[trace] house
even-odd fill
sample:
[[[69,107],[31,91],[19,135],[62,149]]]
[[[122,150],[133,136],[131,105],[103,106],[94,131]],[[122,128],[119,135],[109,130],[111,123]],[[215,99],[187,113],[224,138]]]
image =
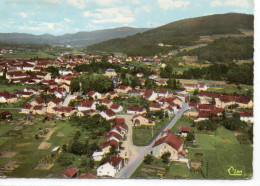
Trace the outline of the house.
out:
[[[117,76],[117,74],[115,70],[115,69],[110,68],[105,70],[105,74],[106,76],[111,77]]]
[[[91,109],[91,110],[78,111],[77,114],[77,116],[81,117],[87,115],[91,115],[91,116],[97,113],[96,111]]]
[[[179,130],[182,136],[187,137],[187,135],[190,131],[190,127],[188,126],[181,126],[180,125]]]
[[[94,99],[101,99],[102,97],[102,95],[98,92],[94,92],[96,91],[92,90],[88,92],[87,95],[88,96],[93,98]]]
[[[48,102],[48,101],[40,97],[37,97],[29,101],[30,104],[34,106],[35,105],[41,105],[46,106]]]
[[[248,123],[254,123],[253,110],[251,110],[247,112],[238,112],[239,116],[240,116],[240,120],[243,121],[247,122]]]
[[[61,118],[64,117],[69,117],[76,112],[75,108],[70,106],[66,107],[55,107],[52,109],[56,110],[57,116]]]
[[[22,71],[8,71],[6,74],[6,79],[11,80],[25,78],[26,77],[26,73]]]
[[[144,111],[146,111],[144,107],[136,106],[128,106],[126,110],[128,114],[141,114],[146,112]]]
[[[189,110],[185,111],[184,115],[188,116],[197,117],[198,117],[199,111],[200,110],[196,107],[192,107],[194,108],[190,108]]]
[[[109,109],[107,109],[103,110],[100,114],[101,116],[107,120],[110,120],[116,118],[116,114],[113,110]]]
[[[117,113],[123,111],[123,107],[121,105],[117,104],[112,104],[110,107],[111,110]]]
[[[204,83],[197,83],[197,86],[200,91],[206,91],[208,88],[208,86]]]
[[[1,112],[0,116],[1,114],[1,119],[11,120],[12,118],[12,113],[11,112],[7,110],[8,111],[6,111]]]
[[[121,157],[117,155],[114,155],[112,156],[107,160],[102,163],[97,169],[97,176],[106,176],[113,177],[119,172],[122,167],[122,159]]]
[[[209,120],[210,112],[211,111],[199,111],[197,118],[194,120],[196,122],[204,120]]]
[[[43,78],[45,80],[51,80],[51,74],[46,72],[37,72],[35,75],[38,77]]]
[[[27,98],[33,95],[33,93],[31,92],[18,91],[14,92],[14,93],[18,98],[21,97]]]
[[[230,105],[237,104],[240,106],[238,107],[253,107],[253,101],[251,99],[241,95],[240,96],[226,95],[221,95],[221,96],[215,99],[216,103],[216,107],[224,108]]]
[[[210,104],[214,98],[214,100],[217,98],[221,96],[221,94],[217,93],[202,92],[201,91],[198,95],[198,96],[200,99],[200,103],[205,104]]]
[[[45,114],[46,110],[46,108],[41,105],[35,105],[34,107],[33,105],[32,112],[35,114],[41,114],[39,115]]]
[[[215,106],[211,104],[198,104],[198,109],[204,111],[211,111],[209,110],[214,109]]]
[[[110,132],[114,132],[119,134],[119,135],[123,137],[125,135],[126,131],[125,127],[122,127],[122,125],[117,125],[113,126],[110,130]]]
[[[109,108],[113,103],[110,99],[105,98],[103,99],[99,102],[103,105],[104,105]]]
[[[128,93],[129,90],[131,90],[131,87],[126,85],[120,85],[116,88],[116,92],[119,93],[126,93],[124,94]]]
[[[100,148],[101,146],[102,152],[107,153],[110,151],[111,146],[115,147],[115,149],[119,150],[119,145],[118,141],[111,139],[113,140],[106,141],[101,143]]]
[[[160,97],[168,97],[168,90],[166,89],[159,89],[157,92],[157,96]]]
[[[86,99],[88,100],[83,101],[78,104],[78,109],[79,111],[90,110],[96,110],[96,104],[94,103],[97,103],[93,100],[92,100]]]
[[[156,80],[155,83],[160,86],[166,86],[167,85],[167,81],[165,80]]]
[[[26,114],[28,114],[32,111],[32,107],[34,107],[30,104],[23,104],[21,108],[21,113]]]
[[[141,73],[137,73],[136,76],[139,77],[139,78],[144,76],[144,74],[140,72]]]
[[[47,107],[58,107],[62,105],[63,101],[61,98],[56,98],[52,100],[47,103]]]
[[[105,95],[105,96],[110,99],[113,99],[114,97],[118,97],[118,95],[116,91],[114,90],[109,92]]]
[[[146,90],[143,95],[144,98],[149,100],[150,101],[156,100],[157,96],[158,97],[156,93],[155,94],[154,90],[150,89],[146,89]]]
[[[72,167],[68,168],[63,172],[62,173],[59,177],[62,178],[77,178],[78,176],[78,171],[75,167]]]
[[[102,151],[95,151],[92,155],[93,160],[96,161],[101,161],[104,156],[104,152]]]
[[[183,84],[183,86],[187,91],[191,91],[197,89],[197,84],[190,84],[187,83]]]
[[[15,94],[10,94],[9,92],[5,91],[1,92],[0,93],[0,103],[9,103],[16,102],[18,98],[17,97]]]
[[[152,112],[156,111],[160,111],[162,106],[160,103],[156,102],[151,102],[149,106],[149,110]]]
[[[114,125],[115,126],[119,127],[120,129],[125,131],[126,132],[128,128],[128,127],[125,122],[125,119],[123,118],[115,118],[111,120],[110,120]]]
[[[145,125],[154,125],[155,123],[152,119],[147,117],[140,114],[136,114],[138,115],[134,115],[132,120],[134,125],[134,126]]]
[[[168,152],[172,155],[168,158],[171,160],[178,160],[179,158],[183,158],[184,155],[185,157],[183,149],[184,141],[176,136],[170,132],[165,132],[163,131],[160,138],[155,142],[152,148],[152,155],[158,158],[163,154],[163,153]]]
[[[107,141],[111,140],[115,140],[119,142],[122,141],[122,137],[121,134],[117,134],[119,133],[113,131],[109,131],[106,135],[105,133],[105,137]]]
[[[38,89],[34,87],[26,87],[25,89],[24,87],[24,92],[32,92],[34,94],[38,94]]]
[[[174,114],[174,109],[170,106],[169,106],[164,110],[167,112],[168,116],[172,116],[170,115]]]
[[[82,175],[78,178],[85,179],[93,179],[98,178],[96,176],[91,173],[87,173],[87,174]]]

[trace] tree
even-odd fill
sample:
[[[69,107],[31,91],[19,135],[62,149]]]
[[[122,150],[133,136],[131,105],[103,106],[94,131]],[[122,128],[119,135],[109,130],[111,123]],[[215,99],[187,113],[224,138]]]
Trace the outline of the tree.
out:
[[[195,95],[190,98],[190,102],[197,103],[201,100],[200,99],[197,95]]]
[[[162,161],[165,163],[169,163],[169,158],[171,155],[171,153],[167,151],[168,152],[163,153],[161,157]]]
[[[81,143],[77,141],[75,141],[71,146],[71,153],[75,154],[76,155],[82,155],[84,151],[84,144]]]
[[[148,89],[157,89],[158,85],[156,84],[154,80],[150,79],[147,79],[145,82],[145,87]]]
[[[50,72],[52,77],[58,76],[59,74],[59,68],[52,66],[50,66],[45,69],[47,72]]]
[[[194,132],[190,132],[192,131],[188,132],[186,139],[186,140],[191,142],[192,141],[196,138],[195,137]]]
[[[213,96],[210,102],[210,104],[215,105],[216,104],[215,99]]]
[[[75,159],[75,156],[73,154],[69,153],[61,153],[57,161],[61,164],[60,165],[64,166],[68,166],[72,164]]]
[[[101,111],[102,111],[108,108],[107,107],[106,105],[96,105],[96,110]]]
[[[147,154],[144,158],[144,163],[148,164],[152,164],[151,163],[153,160],[153,156],[152,156],[149,154]]]

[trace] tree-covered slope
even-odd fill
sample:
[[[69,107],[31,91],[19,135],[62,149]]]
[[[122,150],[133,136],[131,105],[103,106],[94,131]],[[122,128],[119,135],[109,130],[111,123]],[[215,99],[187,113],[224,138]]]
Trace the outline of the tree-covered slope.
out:
[[[174,22],[149,30],[145,32],[126,37],[124,38],[114,39],[96,44],[87,47],[86,49],[89,51],[123,52],[129,55],[153,55],[162,52],[166,52],[173,49],[177,49],[181,45],[191,45],[193,41],[198,40],[199,36],[205,35],[222,34],[237,34],[241,33],[239,29],[248,29],[253,30],[253,25],[254,19],[253,15],[233,13],[223,14],[213,15],[195,18],[186,19]],[[172,47],[159,47],[157,43],[160,43],[172,45]]]

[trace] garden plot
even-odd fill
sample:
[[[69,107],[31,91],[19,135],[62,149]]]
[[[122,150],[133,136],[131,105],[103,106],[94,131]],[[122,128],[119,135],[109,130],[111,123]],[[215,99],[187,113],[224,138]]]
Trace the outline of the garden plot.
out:
[[[0,157],[3,158],[10,158],[14,157],[17,153],[18,152],[3,152],[1,156]]]
[[[42,142],[38,147],[38,149],[48,149],[51,145],[51,143],[46,142]]]

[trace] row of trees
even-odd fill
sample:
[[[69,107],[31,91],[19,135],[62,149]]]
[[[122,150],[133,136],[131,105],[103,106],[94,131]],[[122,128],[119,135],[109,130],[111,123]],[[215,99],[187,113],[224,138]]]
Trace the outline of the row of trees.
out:
[[[194,55],[198,56],[199,60],[201,60],[213,62],[231,62],[234,60],[239,60],[252,59],[254,50],[253,43],[253,37],[231,37],[227,38],[221,38],[216,40],[208,45],[208,46],[195,49],[189,51],[185,51],[181,53],[179,53],[179,56],[183,56],[187,55],[194,56]]]

